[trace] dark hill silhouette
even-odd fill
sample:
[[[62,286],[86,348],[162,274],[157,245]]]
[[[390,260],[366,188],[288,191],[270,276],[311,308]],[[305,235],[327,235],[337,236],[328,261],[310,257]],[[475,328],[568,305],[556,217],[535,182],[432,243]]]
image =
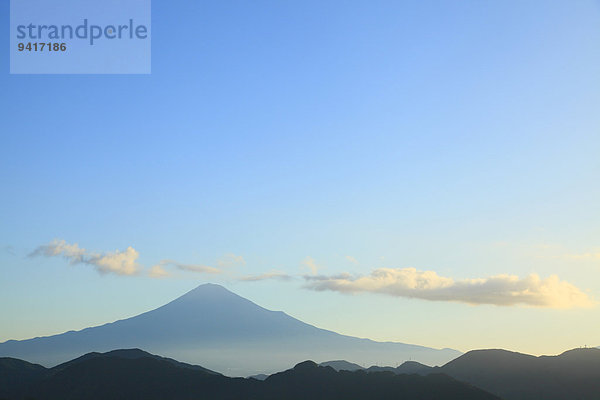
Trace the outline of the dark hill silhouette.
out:
[[[292,369],[272,375],[263,381],[253,379],[231,378],[211,373],[199,368],[194,368],[154,355],[137,351],[134,357],[123,355],[131,350],[124,352],[113,352],[101,354],[89,354],[51,369],[47,369],[14,359],[0,364],[0,376],[4,376],[5,372],[15,370],[14,365],[19,364],[15,377],[21,382],[28,381],[27,385],[16,388],[11,395],[1,394],[8,400],[32,399],[37,400],[66,400],[145,399],[195,400],[208,399],[213,400],[246,399],[250,400],[301,399],[322,400],[349,399],[383,399],[400,398],[408,400],[426,399],[465,400],[499,400],[495,396],[441,374],[433,374],[426,377],[414,375],[396,375],[391,373],[337,372],[332,367],[320,367],[311,361],[301,363]],[[43,372],[33,377],[28,374],[32,369]]]
[[[387,372],[368,373],[362,370],[354,371],[336,371],[331,367],[322,367],[311,361],[307,361],[297,365],[291,370],[271,375],[265,381],[267,385],[267,399],[286,399],[290,400],[313,399],[325,399],[329,400],[342,399],[459,399],[465,400],[474,398],[499,399],[499,398],[472,386],[467,385],[442,374],[432,374],[427,376],[409,375],[398,375]]]
[[[225,399],[244,398],[245,391],[252,392],[252,382],[240,382],[243,380],[209,373],[199,369],[183,367],[156,356],[136,358],[124,358],[107,355],[89,357],[56,370],[50,370],[48,375],[36,384],[26,395],[38,400],[119,399]]]
[[[92,352],[52,368],[52,372],[57,372],[68,367],[93,358],[104,357],[109,357],[129,359],[152,358],[168,362],[175,366],[195,370],[202,371],[211,374],[221,375],[220,373],[195,365],[180,362],[173,359],[159,356],[146,352],[140,349],[120,349],[104,353]]]
[[[200,364],[230,376],[247,376],[252,374],[277,372],[303,359],[317,359],[321,360],[349,358],[367,366],[381,361],[392,365],[396,360],[413,359],[432,365],[441,365],[461,354],[457,351],[449,349],[438,350],[420,346],[389,342],[385,343],[346,336],[312,326],[289,316],[282,312],[267,310],[217,285],[202,285],[169,303],[156,309],[134,317],[99,326],[52,336],[19,341],[10,340],[0,344],[0,356],[15,357],[48,366],[52,366],[89,352],[104,352],[118,348],[139,348],[193,364]]]
[[[366,369],[346,361],[333,361],[320,364],[330,365],[337,370],[361,369],[368,373],[379,372],[387,372],[397,374],[412,374],[427,375],[433,373],[443,373],[458,380],[470,383],[507,400],[600,400],[600,350],[595,348],[572,349],[557,356],[543,356],[539,357],[502,350],[477,350],[469,352],[441,367],[434,368],[412,361],[406,362],[396,368],[389,366],[372,366]]]
[[[467,382],[497,395],[506,400],[600,400],[600,350],[591,348],[570,350],[557,356],[543,356],[539,357],[502,350],[478,350],[469,352],[439,368],[435,368],[434,372],[442,372],[459,380]]]
[[[15,398],[34,382],[42,378],[47,371],[44,367],[39,365],[30,363],[22,360],[11,358],[0,358],[0,399],[10,399]]]

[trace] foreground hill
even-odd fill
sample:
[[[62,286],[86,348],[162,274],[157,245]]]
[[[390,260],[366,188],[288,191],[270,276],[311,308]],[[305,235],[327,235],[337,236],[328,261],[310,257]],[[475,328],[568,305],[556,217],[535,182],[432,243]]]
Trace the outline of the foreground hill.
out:
[[[485,390],[507,400],[600,400],[600,349],[593,348],[571,350],[557,356],[543,356],[539,357],[502,350],[476,350],[467,353],[441,367],[433,368],[410,360],[397,367],[386,367],[374,366],[367,368],[342,360],[326,362],[320,365],[328,365],[337,370],[362,370],[369,373],[383,371],[399,374],[415,374],[424,375],[442,373]]]
[[[0,359],[0,377],[11,371],[13,380],[5,380],[0,388],[0,398],[10,400],[34,399],[39,400],[94,400],[117,399],[223,400],[236,399],[262,400],[289,399],[333,400],[338,399],[387,399],[391,398],[445,400],[500,400],[495,396],[441,374],[433,374],[428,376],[406,375],[396,375],[388,372],[368,373],[363,371],[349,372],[336,372],[332,367],[321,367],[311,361],[300,363],[290,370],[272,375],[263,381],[253,379],[231,378],[216,374],[201,367],[181,363],[136,350],[120,350],[102,354],[89,354],[50,369],[13,359]]]
[[[0,358],[0,399],[10,399],[17,398],[29,388],[32,383],[38,381],[44,377],[48,370],[40,365],[29,363],[25,361],[11,358]]]
[[[324,399],[440,399],[448,400],[459,399],[463,400],[476,398],[487,399],[500,399],[475,387],[457,381],[443,374],[431,374],[427,376],[411,375],[398,375],[388,372],[367,373],[361,370],[336,372],[332,367],[321,367],[311,361],[306,361],[295,366],[294,369],[272,375],[265,380],[268,399]]]
[[[420,346],[397,343],[384,343],[346,336],[312,326],[283,313],[267,310],[217,285],[202,285],[173,301],[161,307],[134,317],[99,326],[52,336],[19,341],[11,340],[0,344],[0,356],[17,358],[51,367],[88,352],[104,352],[118,348],[140,348],[190,363],[202,365],[230,376],[242,376],[280,371],[302,360],[352,359],[363,365],[372,365],[378,362],[394,364],[401,360],[413,359],[431,365],[442,365],[460,355],[457,351],[449,349],[439,350]]]
[[[478,350],[469,352],[439,368],[434,368],[434,372],[441,372],[462,381],[467,382],[499,396],[506,400],[600,400],[600,350],[591,348],[570,350],[557,356],[543,356],[539,357],[502,350]]]
[[[129,359],[152,358],[158,360],[165,361],[175,366],[188,369],[205,372],[209,374],[218,375],[222,375],[219,373],[200,366],[180,362],[173,359],[151,354],[139,349],[121,349],[103,353],[94,352],[86,354],[82,356],[57,366],[50,370],[54,373],[63,370],[71,366],[75,366],[87,360],[95,358],[114,358]]]

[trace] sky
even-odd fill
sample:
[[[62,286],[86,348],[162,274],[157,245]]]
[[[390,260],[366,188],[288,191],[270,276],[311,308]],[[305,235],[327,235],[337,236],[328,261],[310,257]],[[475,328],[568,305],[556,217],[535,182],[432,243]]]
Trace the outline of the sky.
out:
[[[218,283],[266,308],[283,311],[310,324],[348,335],[465,351],[478,348],[502,348],[533,354],[556,354],[571,348],[600,343],[600,1],[295,1],[154,1],[152,8],[152,73],[148,75],[9,75],[9,51],[0,54],[0,341],[48,335],[124,319],[159,306],[206,282]],[[2,24],[8,25],[8,2],[1,2]],[[9,48],[9,35],[1,35],[2,47]]]

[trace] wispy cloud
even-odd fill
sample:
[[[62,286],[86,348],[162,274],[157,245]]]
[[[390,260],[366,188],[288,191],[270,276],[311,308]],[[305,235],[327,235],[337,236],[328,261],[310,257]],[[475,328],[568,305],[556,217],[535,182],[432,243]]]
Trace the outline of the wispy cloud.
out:
[[[173,260],[166,259],[161,261],[152,267],[149,275],[155,278],[159,278],[171,275],[169,271],[165,268],[171,267],[179,270],[192,272],[196,273],[211,274],[219,274],[223,272],[220,269],[213,267],[205,265],[195,264],[186,264],[178,262]]]
[[[3,248],[4,251],[9,254],[15,256],[16,254],[14,247],[10,245],[5,245]]]
[[[169,259],[162,260],[157,264],[153,266],[149,274],[149,276],[156,278],[161,278],[172,274],[166,268],[174,268],[183,271],[204,274],[224,274],[229,273],[229,270],[235,267],[243,265],[246,263],[243,257],[231,253],[225,255],[218,260],[217,261],[217,267],[201,264],[188,264]]]
[[[302,261],[301,265],[305,268],[309,270],[311,274],[316,275],[318,272],[320,268],[316,263],[314,259],[308,256]]]
[[[586,252],[588,253],[572,254],[564,254],[558,257],[560,258],[573,261],[600,261],[600,252]]]
[[[457,280],[440,276],[435,271],[420,271],[413,268],[381,268],[374,270],[369,276],[352,276],[348,274],[333,276],[305,276],[307,288],[319,291],[327,290],[348,293],[370,292],[400,297],[413,298],[435,301],[449,301],[473,304],[489,304],[501,306],[511,306],[520,305],[561,309],[594,306],[595,302],[585,293],[573,285],[553,275],[543,279],[534,273],[522,279],[513,275],[499,275],[486,278]]]
[[[347,255],[346,257],[345,255],[345,259],[349,262],[356,265],[360,263],[358,261],[355,257]]]
[[[275,271],[257,275],[248,275],[237,278],[241,281],[251,282],[269,280],[273,280],[288,281],[293,278],[289,275],[281,272]]]
[[[101,253],[89,251],[79,247],[77,243],[73,244],[69,244],[62,240],[56,239],[46,245],[39,246],[28,256],[33,257],[39,256],[50,257],[62,257],[67,260],[73,265],[80,264],[84,264],[92,266],[100,273],[112,273],[120,275],[135,275],[140,271],[140,267],[137,261],[139,254],[136,250],[130,247],[123,251],[118,251]]]
[[[210,266],[198,264],[185,264],[170,260],[161,261],[162,265],[170,265],[180,270],[198,273],[209,274],[219,274],[223,272],[220,269]]]
[[[218,260],[217,261],[217,266],[220,268],[230,268],[240,266],[242,266],[246,264],[246,262],[242,256],[236,255],[232,253],[228,253],[230,254],[226,254]]]
[[[148,276],[152,278],[165,278],[170,276],[171,275],[169,271],[165,270],[160,264],[158,264],[151,267],[148,273]]]
[[[72,244],[60,239],[56,239],[49,243],[39,246],[28,255],[32,257],[62,257],[72,265],[83,264],[93,266],[99,273],[113,273],[119,275],[140,275],[143,270],[145,275],[152,278],[164,278],[173,276],[173,269],[204,274],[220,274],[225,273],[227,269],[245,264],[244,257],[233,254],[227,254],[217,261],[217,267],[201,264],[188,264],[169,259],[162,260],[144,271],[144,267],[137,262],[139,254],[132,246],[122,251],[117,250],[113,252],[94,252],[81,247],[76,243]]]
[[[497,248],[505,248],[509,251],[537,259],[550,260],[558,260],[567,265],[586,264],[590,265],[600,262],[600,247],[594,247],[580,248],[577,250],[558,243],[522,243],[500,242],[492,245]]]

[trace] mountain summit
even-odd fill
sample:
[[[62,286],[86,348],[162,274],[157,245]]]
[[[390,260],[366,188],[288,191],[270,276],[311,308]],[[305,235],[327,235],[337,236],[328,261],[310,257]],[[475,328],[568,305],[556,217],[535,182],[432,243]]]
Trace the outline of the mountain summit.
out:
[[[204,284],[163,306],[151,311],[126,319],[103,325],[51,336],[18,341],[11,340],[0,344],[0,356],[16,357],[48,366],[54,365],[90,352],[104,352],[121,348],[136,348],[195,364],[199,364],[231,376],[242,376],[285,369],[301,360],[351,359],[364,365],[380,363],[394,364],[410,359],[433,365],[440,365],[460,355],[457,351],[449,349],[438,350],[420,346],[388,342],[384,343],[342,335],[312,326],[281,312],[268,310],[215,284]]]

